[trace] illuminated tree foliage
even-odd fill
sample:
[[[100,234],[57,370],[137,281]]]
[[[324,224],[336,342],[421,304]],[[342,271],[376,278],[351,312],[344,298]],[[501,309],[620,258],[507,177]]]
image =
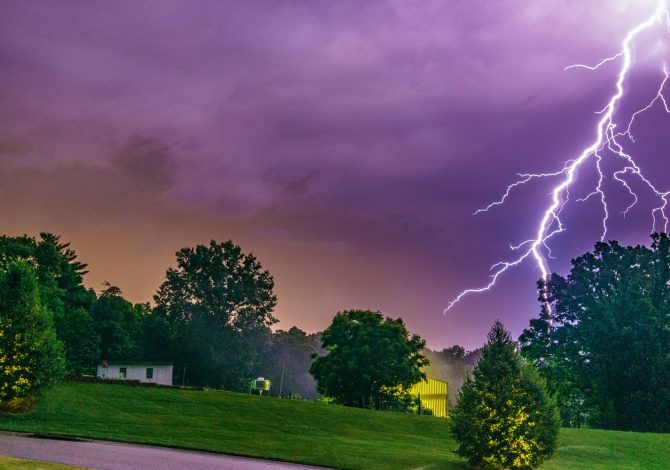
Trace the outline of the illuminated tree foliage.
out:
[[[77,255],[68,243],[62,242],[59,236],[48,233],[41,233],[38,239],[26,236],[12,237],[0,235],[0,262],[15,259],[29,260],[34,269],[38,284],[41,304],[50,311],[58,337],[64,344],[68,371],[76,373],[90,372],[99,358],[99,338],[95,330],[90,311],[91,306],[96,298],[95,292],[83,286],[83,277],[86,273],[86,265],[77,260]]]
[[[332,323],[322,334],[322,346],[329,354],[317,358],[313,363],[310,371],[317,381],[319,392],[333,399],[337,403],[349,406],[379,409],[395,409],[408,407],[411,403],[407,390],[426,376],[420,369],[429,362],[422,353],[426,342],[416,335],[410,335],[401,319],[384,318],[381,313],[364,310],[349,310],[337,314]]]
[[[591,426],[624,430],[670,432],[670,238],[665,234],[653,234],[651,248],[640,246],[622,246],[615,241],[596,244],[594,251],[574,259],[567,279],[554,273],[546,284],[540,284],[540,288],[548,297],[550,308],[543,306],[540,317],[533,320],[520,339],[524,355],[533,361],[547,381],[551,390],[557,394],[564,424],[578,426],[584,421]]]
[[[452,411],[452,432],[458,443],[457,454],[466,458],[473,467],[489,469],[530,469],[535,468],[554,453],[557,443],[560,420],[555,402],[547,393],[544,381],[530,364],[524,362],[509,334],[497,320],[488,335],[488,341],[482,352],[482,357],[473,372],[473,377],[467,379],[460,391],[457,404]]]
[[[14,260],[5,264],[0,270],[0,402],[7,402],[15,398],[26,396],[60,376],[64,369],[64,357],[62,345],[56,337],[51,316],[48,310],[41,305],[40,293],[36,276],[28,261]]]

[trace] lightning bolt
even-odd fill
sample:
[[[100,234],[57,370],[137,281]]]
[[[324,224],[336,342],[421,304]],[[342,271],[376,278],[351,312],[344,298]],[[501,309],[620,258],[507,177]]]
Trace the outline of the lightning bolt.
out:
[[[664,25],[670,35],[670,11],[665,0],[659,0],[653,14],[628,32],[622,42],[619,52],[603,59],[595,65],[576,64],[568,66],[563,70],[582,69],[594,71],[611,62],[621,62],[616,81],[615,91],[603,109],[596,113],[601,116],[596,125],[594,141],[575,158],[566,162],[562,168],[556,172],[519,174],[517,180],[508,186],[500,198],[475,212],[475,214],[485,213],[503,204],[514,190],[533,181],[559,178],[558,182],[550,191],[550,202],[539,221],[534,237],[510,248],[521,253],[510,261],[502,261],[492,265],[489,282],[480,287],[463,290],[444,309],[445,314],[466,296],[487,291],[494,287],[500,276],[529,259],[535,262],[543,280],[547,280],[550,273],[543,251],[551,258],[551,252],[548,242],[555,236],[563,232],[565,228],[560,216],[563,209],[569,201],[569,191],[578,170],[592,160],[599,179],[593,191],[575,202],[583,202],[593,197],[598,199],[602,209],[602,223],[601,242],[607,235],[610,213],[603,184],[607,178],[602,167],[603,158],[616,158],[621,167],[611,174],[612,179],[624,188],[632,200],[621,214],[625,217],[640,199],[629,183],[635,179],[642,183],[658,201],[658,205],[651,210],[652,232],[660,227],[666,232],[669,222],[667,214],[669,191],[659,190],[644,174],[634,159],[625,149],[624,143],[628,141],[635,142],[632,129],[638,117],[660,103],[666,113],[670,114],[670,106],[664,95],[666,85],[670,79],[670,73],[665,62],[662,69],[664,77],[653,99],[644,107],[634,112],[620,132],[615,119],[617,108],[625,93],[624,86],[633,62],[631,46],[642,32],[658,25]]]

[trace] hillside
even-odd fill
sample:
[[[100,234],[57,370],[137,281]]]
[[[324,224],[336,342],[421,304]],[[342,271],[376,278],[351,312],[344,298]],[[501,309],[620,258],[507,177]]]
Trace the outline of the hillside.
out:
[[[38,410],[32,414],[16,416],[0,415],[0,428],[7,430],[52,433],[197,449],[351,469],[387,468],[408,469],[419,467],[457,469],[467,468],[453,453],[456,443],[449,437],[448,421],[437,418],[388,412],[377,412],[311,402],[292,401],[219,391],[192,391],[96,384],[64,383],[42,393],[38,401]],[[556,458],[544,467],[548,469],[574,468],[662,469],[670,459],[670,435],[624,433],[590,430],[563,430],[560,448]]]

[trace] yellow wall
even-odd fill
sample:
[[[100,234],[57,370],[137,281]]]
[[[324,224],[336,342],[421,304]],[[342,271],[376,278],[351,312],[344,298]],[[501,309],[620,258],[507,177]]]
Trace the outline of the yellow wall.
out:
[[[435,417],[447,417],[448,411],[448,384],[443,381],[431,378],[427,378],[427,380],[420,382],[411,388],[410,393],[421,398],[421,406],[432,411]]]

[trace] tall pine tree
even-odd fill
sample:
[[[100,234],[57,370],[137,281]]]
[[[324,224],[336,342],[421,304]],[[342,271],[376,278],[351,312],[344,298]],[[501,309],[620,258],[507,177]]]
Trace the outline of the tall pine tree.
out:
[[[492,469],[530,469],[536,467],[553,454],[555,450],[559,431],[559,417],[555,402],[548,394],[544,382],[532,366],[524,362],[516,350],[516,346],[502,324],[497,320],[488,335],[488,341],[482,352],[482,357],[473,372],[473,378],[468,378],[460,391],[457,404],[452,412],[452,432],[458,443],[457,455],[467,458],[472,467]]]

